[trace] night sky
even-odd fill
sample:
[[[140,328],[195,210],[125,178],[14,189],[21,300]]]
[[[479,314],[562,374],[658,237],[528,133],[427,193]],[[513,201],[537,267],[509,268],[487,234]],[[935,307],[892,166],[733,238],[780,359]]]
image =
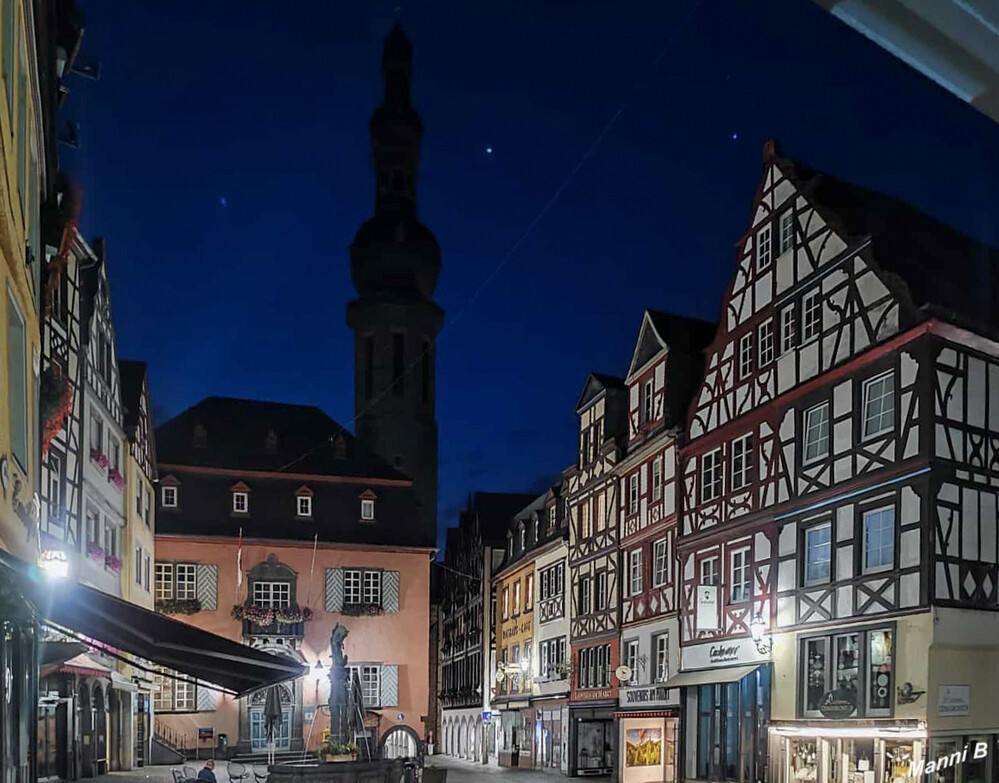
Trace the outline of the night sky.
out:
[[[897,195],[980,239],[999,245],[999,127],[806,0],[658,0],[654,2],[505,0],[423,1],[402,6],[398,16],[414,44],[414,100],[425,126],[418,212],[440,241],[444,261],[435,299],[449,314],[439,345],[440,526],[453,525],[470,490],[539,490],[575,457],[575,403],[589,370],[624,375],[646,306],[714,319],[735,260],[734,244],[747,226],[765,139],[776,136],[784,154],[853,181]],[[63,165],[83,186],[83,230],[106,238],[119,356],[149,361],[155,415],[160,422],[211,393],[318,405],[349,426],[353,416],[352,336],[345,324],[345,305],[352,297],[347,248],[359,224],[374,211],[367,119],[381,98],[380,46],[393,21],[394,3],[214,1],[199,4],[80,0],[87,19],[81,60],[101,60],[100,82],[74,78],[63,118],[81,123],[81,150],[63,153]],[[534,227],[530,226],[562,187],[560,195]]]

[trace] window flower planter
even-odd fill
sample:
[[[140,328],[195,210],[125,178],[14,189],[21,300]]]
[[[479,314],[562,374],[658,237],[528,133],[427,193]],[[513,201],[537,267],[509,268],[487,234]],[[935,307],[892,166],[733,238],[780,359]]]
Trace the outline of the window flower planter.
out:
[[[120,573],[122,565],[121,561],[116,555],[108,554],[105,558],[105,566],[111,571],[115,573]]]
[[[87,544],[87,556],[91,559],[98,562],[105,562],[106,558],[106,553],[103,547],[95,543],[92,542]]]
[[[167,599],[165,600],[157,600],[154,604],[155,611],[165,614],[195,614],[202,610],[201,602],[197,599],[178,600],[174,599]]]
[[[117,468],[111,468],[108,472],[108,479],[111,484],[113,484],[118,491],[122,491],[125,485],[125,478]]]
[[[91,448],[90,453],[90,460],[94,463],[101,469],[106,469],[109,463],[109,458],[98,449]]]
[[[233,606],[231,615],[234,620],[241,621],[248,621],[261,626],[270,626],[275,620],[280,623],[289,624],[309,621],[314,617],[311,608],[294,606],[276,608],[264,607],[254,604],[238,604]]]
[[[372,616],[381,615],[383,611],[380,604],[372,603],[345,603],[342,608],[342,614],[350,616]]]

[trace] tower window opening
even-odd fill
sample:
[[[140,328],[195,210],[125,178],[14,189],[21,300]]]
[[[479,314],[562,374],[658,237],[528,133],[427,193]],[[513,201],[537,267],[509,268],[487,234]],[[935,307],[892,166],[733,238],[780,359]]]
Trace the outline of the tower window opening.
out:
[[[374,337],[369,335],[364,338],[364,349],[363,353],[364,369],[364,396],[366,400],[370,400],[373,396],[374,374]]]
[[[405,336],[403,333],[393,333],[393,384],[392,388],[394,396],[402,396],[404,393],[404,358]]]

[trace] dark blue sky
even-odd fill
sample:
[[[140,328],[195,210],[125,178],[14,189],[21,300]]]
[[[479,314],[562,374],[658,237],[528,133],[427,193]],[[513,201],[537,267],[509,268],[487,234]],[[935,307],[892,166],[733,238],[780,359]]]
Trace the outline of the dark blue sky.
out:
[[[589,370],[624,374],[645,307],[715,319],[734,260],[733,245],[746,227],[766,138],[778,137],[783,153],[852,180],[899,196],[980,238],[999,245],[999,128],[807,0],[703,0],[657,66],[652,66],[694,4],[690,1],[423,0],[401,7],[401,21],[415,43],[414,100],[426,125],[418,210],[441,243],[444,261],[436,298],[450,317],[439,346],[438,405],[441,451],[441,528],[451,524],[468,491],[532,489],[574,459],[575,402]],[[82,58],[102,61],[100,82],[75,81],[64,115],[81,123],[82,148],[62,161],[82,184],[84,230],[107,238],[119,354],[149,361],[154,407],[161,421],[211,393],[319,404],[344,424],[352,421],[352,337],[344,322],[345,304],[352,298],[347,249],[357,227],[374,210],[367,121],[380,99],[380,45],[391,25],[394,3],[214,1],[199,4],[80,0],[88,17]],[[474,296],[622,106],[620,118],[520,249],[471,303]]]

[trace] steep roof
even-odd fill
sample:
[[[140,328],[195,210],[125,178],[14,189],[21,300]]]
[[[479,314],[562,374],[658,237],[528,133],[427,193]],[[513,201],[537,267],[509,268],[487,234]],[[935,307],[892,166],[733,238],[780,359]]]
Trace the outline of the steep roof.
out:
[[[317,406],[213,396],[205,399],[156,428],[158,460],[162,464],[255,471],[368,478],[399,479],[408,478],[371,451]],[[196,429],[204,436],[202,441],[195,438]]]
[[[602,373],[591,372],[588,376],[576,406],[577,413],[581,412],[592,400],[602,392],[615,390],[623,391],[627,388],[623,378]]]
[[[999,330],[999,250],[969,237],[901,200],[843,180],[797,161],[776,158],[782,171],[833,227],[855,241],[870,236],[875,263],[885,271],[898,277],[896,281],[907,292],[913,306],[927,315],[935,315],[974,327],[984,327],[993,332]]]
[[[461,522],[477,517],[480,525],[481,536],[484,543],[504,546],[507,526],[514,515],[523,509],[535,499],[535,495],[527,493],[477,492],[471,498],[468,509],[461,513]]]
[[[124,409],[124,427],[131,438],[138,423],[140,410],[140,403],[147,371],[147,363],[139,361],[120,359],[118,360],[122,402]]]

